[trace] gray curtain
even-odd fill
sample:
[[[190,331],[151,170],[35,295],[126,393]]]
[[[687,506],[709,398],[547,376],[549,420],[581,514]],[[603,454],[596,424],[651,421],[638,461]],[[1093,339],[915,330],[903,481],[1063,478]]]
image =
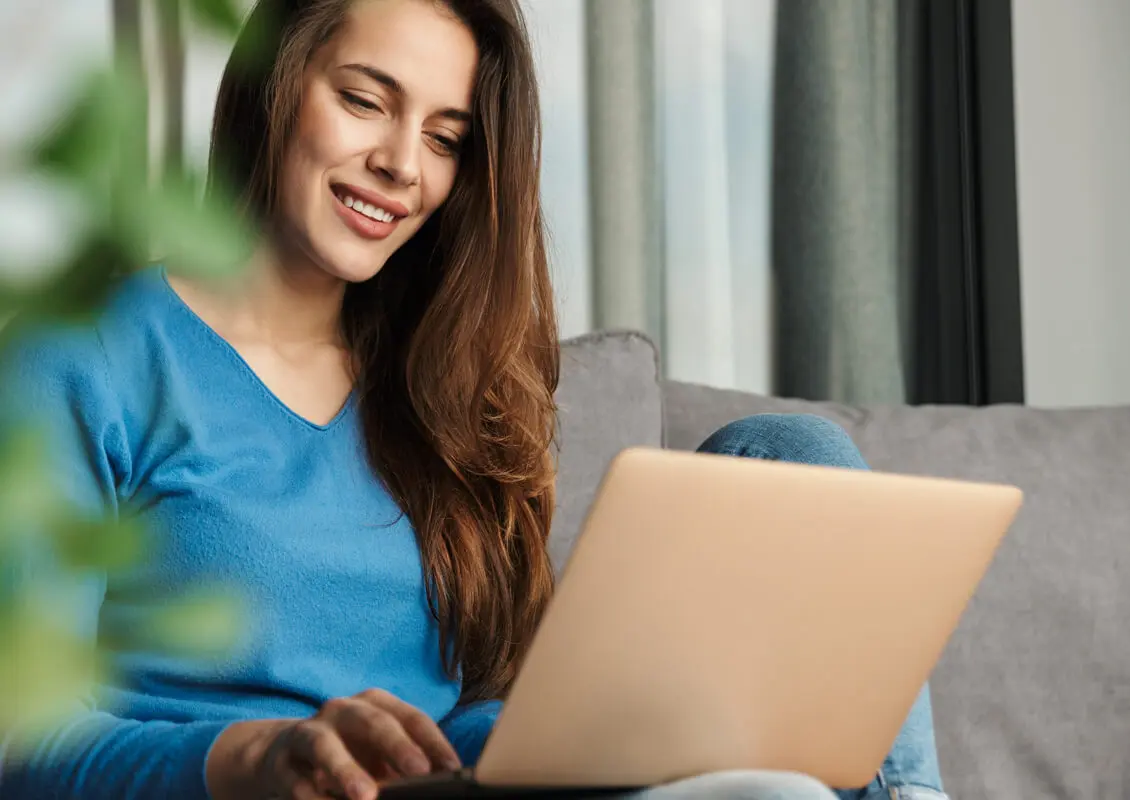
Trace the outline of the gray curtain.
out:
[[[775,393],[788,396],[866,404],[903,402],[907,396],[906,360],[911,306],[910,272],[914,235],[914,112],[916,80],[912,62],[918,3],[914,0],[781,0],[777,11],[772,208],[772,243],[775,295]]]
[[[159,0],[154,6],[160,57],[160,88],[159,93],[161,117],[161,158],[162,170],[178,171],[183,167],[185,139],[184,135],[186,47],[183,20],[183,9],[181,0]]]
[[[662,330],[661,206],[658,167],[654,78],[654,9],[652,0],[585,0],[585,35],[589,129],[589,177],[591,208],[593,326],[597,329],[619,328],[645,331],[660,343]]]
[[[143,15],[141,0],[111,0],[112,28],[112,45],[115,58],[138,58],[143,56],[144,52],[143,38],[144,34]],[[139,136],[140,141],[148,144],[148,113],[147,116],[147,126],[144,136]],[[147,78],[144,61],[141,62],[142,72]],[[148,168],[149,160],[146,156],[144,160],[144,167]],[[148,108],[148,94],[143,99]]]
[[[159,0],[149,3],[138,0],[111,0],[113,43],[117,56],[140,56],[142,74],[147,86],[146,101],[148,108],[146,139],[149,149],[146,164],[155,163],[156,169],[153,179],[158,179],[167,172],[181,170],[184,160],[186,37],[183,0]]]

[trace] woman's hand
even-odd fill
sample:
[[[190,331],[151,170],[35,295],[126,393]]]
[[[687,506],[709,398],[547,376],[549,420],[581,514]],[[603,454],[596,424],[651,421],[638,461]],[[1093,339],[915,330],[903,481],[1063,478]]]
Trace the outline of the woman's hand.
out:
[[[459,758],[437,725],[426,714],[382,690],[369,690],[353,697],[329,700],[312,718],[297,720],[272,720],[237,722],[225,729],[210,751],[205,769],[208,788],[214,800],[274,798],[281,800],[324,800],[338,797],[353,800],[374,800],[378,782],[401,776],[423,775],[433,771],[459,769]]]

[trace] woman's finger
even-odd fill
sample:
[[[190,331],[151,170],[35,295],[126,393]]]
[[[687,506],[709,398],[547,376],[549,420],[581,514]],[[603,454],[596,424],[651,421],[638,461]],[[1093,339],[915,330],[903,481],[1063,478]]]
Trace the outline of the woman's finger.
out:
[[[327,796],[318,792],[305,775],[303,770],[284,763],[277,768],[274,783],[280,791],[270,794],[271,800],[314,800],[327,800]]]
[[[322,773],[331,784],[330,789],[350,800],[374,800],[377,793],[376,783],[354,758],[338,734],[331,725],[317,720],[305,720],[296,724],[293,733],[292,755],[295,759],[308,766],[311,779],[317,773]],[[314,782],[308,779],[309,786],[314,787]]]
[[[405,776],[425,775],[431,771],[431,765],[425,753],[405,730],[399,720],[388,710],[354,698],[331,702],[334,724],[349,748],[357,748],[378,762],[384,762]]]
[[[320,795],[331,800],[350,800],[349,795],[339,788],[338,782],[322,770],[315,770],[310,780],[315,789]],[[377,783],[379,793],[379,778],[372,776]]]
[[[438,725],[426,714],[419,709],[388,693],[378,690],[369,690],[359,696],[366,701],[389,711],[398,719],[404,729],[413,740],[426,754],[435,768],[443,770],[458,770],[461,765],[458,755]]]
[[[319,792],[308,780],[300,780],[293,786],[291,797],[295,800],[333,800],[333,796]]]

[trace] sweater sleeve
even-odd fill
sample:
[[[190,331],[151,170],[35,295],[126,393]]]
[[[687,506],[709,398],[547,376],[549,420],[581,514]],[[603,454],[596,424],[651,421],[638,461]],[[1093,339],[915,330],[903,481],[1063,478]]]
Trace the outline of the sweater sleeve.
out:
[[[21,335],[19,342],[0,351],[0,439],[34,424],[46,435],[48,467],[58,489],[80,514],[118,514],[117,487],[128,478],[131,465],[124,413],[110,383],[106,353],[93,327]],[[125,720],[98,709],[90,695],[72,698],[62,724],[20,742],[18,757],[11,732],[0,731],[0,800],[22,798],[131,799],[155,797],[194,800],[207,797],[203,771],[207,753],[225,722],[179,723]],[[0,588],[17,591],[31,580],[45,583],[67,599],[67,625],[92,648],[97,640],[99,610],[105,594],[106,575],[68,576],[66,586],[50,567],[50,555],[29,550],[0,565]]]
[[[473,766],[479,759],[487,738],[492,730],[502,707],[501,701],[485,701],[457,707],[440,722],[441,729],[456,750],[464,766]]]

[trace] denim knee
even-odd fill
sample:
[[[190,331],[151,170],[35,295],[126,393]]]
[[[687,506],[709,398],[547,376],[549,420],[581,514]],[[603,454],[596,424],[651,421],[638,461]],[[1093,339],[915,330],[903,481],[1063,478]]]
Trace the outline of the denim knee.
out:
[[[653,788],[631,796],[632,800],[724,800],[836,800],[836,795],[816,779],[797,773],[769,771],[752,771],[736,770],[708,774]]]
[[[811,414],[758,414],[730,423],[714,433],[700,446],[699,452],[826,466],[866,469],[867,465],[860,452],[844,429],[830,420]]]

